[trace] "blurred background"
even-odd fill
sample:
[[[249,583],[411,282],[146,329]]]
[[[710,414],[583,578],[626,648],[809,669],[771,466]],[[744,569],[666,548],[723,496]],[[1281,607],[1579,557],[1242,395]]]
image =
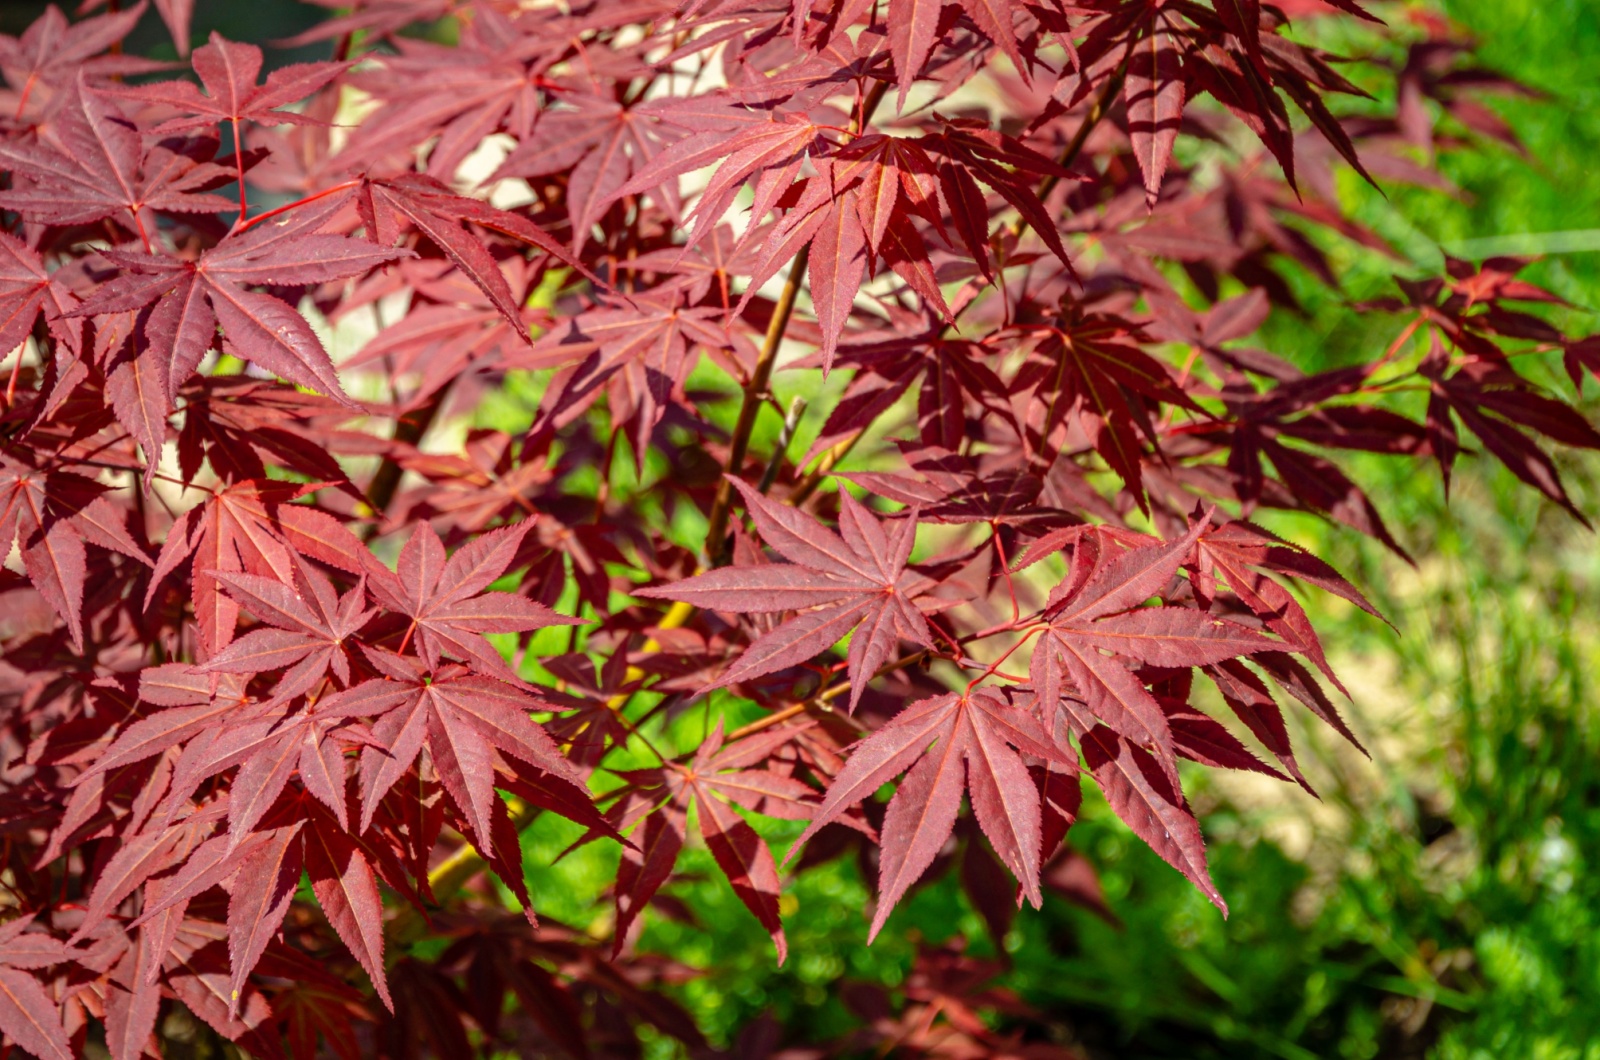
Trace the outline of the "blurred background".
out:
[[[1045,907],[992,925],[965,900],[956,871],[915,893],[872,947],[864,945],[871,890],[848,857],[804,874],[785,894],[792,959],[775,969],[766,937],[714,871],[669,888],[678,915],[653,917],[638,944],[704,970],[678,992],[714,1043],[742,1051],[778,1025],[821,1039],[872,1017],[889,994],[937,996],[940,975],[992,976],[994,1012],[1030,1007],[1098,1057],[1600,1058],[1600,728],[1600,550],[1592,533],[1499,470],[1467,460],[1446,500],[1435,476],[1376,459],[1347,465],[1421,563],[1414,568],[1376,546],[1311,520],[1269,519],[1272,526],[1335,561],[1393,622],[1393,629],[1325,595],[1313,609],[1330,656],[1354,696],[1346,714],[1371,759],[1305,726],[1295,734],[1305,772],[1322,799],[1264,779],[1195,770],[1185,784],[1204,821],[1216,881],[1233,910],[1227,920],[1089,796],[1071,842],[1082,857],[1056,863]],[[1441,0],[1424,7],[1471,30],[1483,64],[1537,91],[1494,101],[1523,150],[1484,141],[1440,159],[1457,191],[1340,186],[1349,208],[1399,250],[1401,261],[1344,244],[1333,249],[1345,286],[1337,296],[1305,283],[1303,317],[1274,316],[1259,341],[1309,371],[1364,357],[1392,340],[1382,321],[1349,312],[1348,302],[1392,292],[1391,275],[1436,262],[1442,250],[1461,256],[1540,255],[1527,274],[1568,300],[1574,331],[1600,330],[1592,310],[1600,305],[1600,5],[1591,0]],[[527,835],[525,859],[541,915],[583,926],[606,916],[603,887],[616,855],[589,848],[551,868],[574,828],[548,815]],[[195,30],[260,42],[291,35],[328,12],[288,0],[201,0]],[[1561,468],[1580,510],[1600,514],[1600,467],[1593,460]],[[0,31],[18,33],[44,5],[0,3]],[[149,17],[140,31],[159,55],[163,30]],[[1550,385],[1571,386],[1552,362]]]

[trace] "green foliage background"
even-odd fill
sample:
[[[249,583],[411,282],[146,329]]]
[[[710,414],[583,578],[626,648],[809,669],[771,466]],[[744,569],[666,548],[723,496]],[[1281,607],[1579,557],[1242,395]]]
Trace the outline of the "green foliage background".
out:
[[[1307,726],[1295,735],[1320,802],[1295,789],[1194,772],[1187,787],[1204,816],[1216,880],[1234,911],[1227,921],[1091,797],[1072,841],[1097,867],[1118,926],[1057,898],[1022,912],[1002,944],[1011,967],[998,979],[1099,1057],[1522,1057],[1555,1060],[1600,1057],[1600,877],[1588,863],[1600,857],[1600,729],[1593,692],[1600,669],[1600,558],[1593,535],[1510,478],[1469,458],[1447,502],[1436,476],[1380,460],[1350,462],[1405,543],[1424,559],[1416,570],[1372,544],[1308,519],[1265,520],[1340,564],[1395,623],[1392,629],[1324,596],[1313,603],[1327,645],[1354,696],[1350,722],[1373,753],[1370,761]],[[1438,255],[1547,254],[1528,274],[1573,302],[1573,330],[1595,330],[1600,279],[1600,7],[1584,1],[1446,0],[1441,9],[1479,36],[1485,64],[1545,93],[1543,98],[1493,101],[1526,143],[1525,156],[1490,144],[1445,155],[1441,166],[1463,195],[1393,187],[1385,197],[1351,178],[1341,188],[1356,216],[1392,242],[1410,263],[1329,243],[1345,287],[1335,294],[1304,282],[1305,317],[1275,316],[1259,339],[1310,371],[1366,357],[1392,339],[1391,321],[1354,315],[1348,302],[1391,292],[1391,274],[1438,263]],[[839,993],[846,983],[902,984],[920,941],[964,939],[972,955],[995,955],[995,947],[951,875],[907,901],[872,948],[864,940],[871,888],[847,858],[797,877],[785,891],[791,961],[777,969],[767,939],[699,850],[682,863],[692,878],[669,889],[692,910],[699,926],[652,915],[639,944],[705,970],[678,992],[715,1044],[728,1045],[751,1019],[767,1013],[785,1024],[785,1041],[827,1040],[852,1025]],[[617,854],[593,846],[550,867],[576,829],[548,817],[528,833],[525,859],[541,914],[604,932],[609,927],[604,888]],[[535,395],[517,383],[486,406],[485,419],[510,428]],[[1564,469],[1580,508],[1597,512],[1594,466],[1576,462]],[[704,731],[693,709],[657,736],[689,750]],[[690,544],[702,527],[673,524],[673,536]],[[776,385],[816,396],[816,381],[784,382]],[[798,830],[778,823],[770,835],[781,846]],[[1570,386],[1552,361],[1549,384]]]

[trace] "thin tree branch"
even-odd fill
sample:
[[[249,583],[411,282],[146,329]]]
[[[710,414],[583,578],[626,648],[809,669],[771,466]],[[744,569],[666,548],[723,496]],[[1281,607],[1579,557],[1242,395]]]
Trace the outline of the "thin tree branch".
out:
[[[766,391],[776,356],[793,311],[795,300],[805,276],[810,246],[809,242],[796,255],[776,307],[754,370],[746,386],[738,420],[733,434],[727,468],[728,475],[737,475],[742,467],[757,414],[766,397]],[[726,560],[727,526],[732,494],[732,483],[725,477],[719,484],[709,517],[708,556],[711,566],[720,566]],[[852,121],[851,132],[858,133],[864,129],[887,94],[890,82],[878,81],[864,99],[857,117]]]
[[[1125,79],[1129,58],[1125,55],[1094,101],[1071,139],[1063,150],[1057,161],[1059,168],[1067,169],[1074,163],[1085,145],[1089,136],[1108,112]],[[1041,200],[1045,200],[1059,183],[1061,178],[1051,173],[1041,184],[1038,193]],[[1019,215],[1012,227],[1012,235],[1019,236],[1029,228],[1026,218]]]
[[[369,484],[366,492],[369,504],[373,512],[373,520],[365,535],[368,540],[377,535],[384,514],[392,502],[404,471],[391,454],[386,456]],[[440,411],[446,391],[441,389],[422,405],[402,415],[397,419],[392,439],[394,443],[415,446],[427,431]]]
[[[773,452],[758,488],[758,492],[767,493],[775,481],[787,450],[792,441],[795,432],[808,404],[803,397],[796,396],[791,402]]]
[[[743,398],[731,441],[727,469],[728,475],[737,475],[743,465],[756,417],[764,401],[773,366],[807,269],[810,246],[808,242],[795,256],[776,306],[754,369],[744,388]],[[710,566],[721,566],[726,558],[726,538],[732,494],[732,482],[726,477],[719,483],[709,516],[707,550]]]

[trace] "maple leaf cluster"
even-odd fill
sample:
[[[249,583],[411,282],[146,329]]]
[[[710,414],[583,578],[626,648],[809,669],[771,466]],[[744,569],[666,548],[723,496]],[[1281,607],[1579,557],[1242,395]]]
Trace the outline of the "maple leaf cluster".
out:
[[[1352,452],[1453,468],[1475,447],[1581,520],[1552,450],[1600,448],[1600,432],[1529,367],[1556,353],[1576,389],[1600,369],[1600,338],[1565,335],[1517,260],[1456,261],[1358,309],[1395,319],[1392,342],[1363,363],[1311,374],[1249,339],[1308,282],[1336,287],[1332,243],[1388,248],[1341,209],[1336,173],[1441,187],[1432,158],[1477,136],[1516,142],[1480,97],[1508,90],[1439,19],[1385,26],[1358,0],[1029,0],[661,0],[532,6],[499,0],[357,0],[292,43],[334,42],[330,60],[270,68],[261,47],[214,36],[190,50],[191,1],[69,18],[52,7],[18,38],[0,37],[0,351],[5,352],[0,468],[0,1035],[37,1058],[80,1056],[92,1035],[118,1060],[160,1053],[162,1014],[180,1008],[251,1056],[461,1055],[511,1042],[538,1055],[635,1056],[642,1031],[709,1049],[672,989],[698,971],[642,943],[647,920],[695,918],[671,889],[687,847],[701,847],[785,960],[785,876],[850,852],[877,886],[872,935],[911,890],[951,869],[994,932],[1049,889],[1103,910],[1088,862],[1067,843],[1089,782],[1132,831],[1223,909],[1179,764],[1256,771],[1309,789],[1284,712],[1301,710],[1355,742],[1336,705],[1343,690],[1310,618],[1317,593],[1377,612],[1333,566],[1266,528],[1272,511],[1311,512],[1407,554],[1349,468]],[[845,1048],[970,1057],[1021,1048],[978,1015],[996,1007],[1030,1020],[982,963],[948,949],[925,951],[900,997],[873,1000]],[[522,831],[549,817],[617,860],[604,914],[589,925],[542,921],[524,869]],[[1307,43],[1329,19],[1367,26],[1375,59],[1347,64]],[[121,42],[146,15],[168,25],[185,66],[128,55]]]

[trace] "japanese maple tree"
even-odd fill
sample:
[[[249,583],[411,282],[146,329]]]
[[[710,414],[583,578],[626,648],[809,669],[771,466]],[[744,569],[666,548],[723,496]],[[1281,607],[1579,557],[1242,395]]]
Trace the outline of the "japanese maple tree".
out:
[[[971,901],[996,928],[1051,887],[1090,902],[1093,877],[1069,842],[1086,786],[1224,912],[1179,763],[1260,772],[1311,789],[1294,755],[1286,709],[1358,742],[1313,617],[1329,594],[1376,614],[1356,584],[1268,526],[1281,510],[1324,516],[1407,557],[1408,532],[1358,485],[1348,454],[1376,454],[1450,473],[1476,451],[1580,518],[1553,451],[1600,448],[1600,433],[1536,369],[1559,360],[1576,394],[1600,366],[1600,338],[1564,335],[1518,260],[1445,261],[1356,309],[1390,319],[1392,340],[1361,363],[1313,373],[1250,341],[1270,315],[1298,313],[1297,288],[1340,285],[1331,247],[1388,248],[1342,208],[1336,177],[1439,186],[1436,151],[1513,134],[1482,99],[1521,88],[1475,65],[1465,39],[1439,19],[1368,0],[606,0],[584,4],[357,0],[300,37],[328,59],[272,68],[258,43],[190,39],[193,0],[69,17],[52,7],[18,38],[0,37],[0,352],[6,353],[0,459],[0,1035],[34,1057],[161,1055],[161,1014],[183,1009],[250,1056],[465,1055],[518,1039],[538,1055],[637,1055],[636,1028],[707,1048],[672,989],[695,970],[639,943],[646,920],[687,915],[669,896],[686,848],[702,847],[784,961],[786,878],[850,851],[876,886],[875,936],[910,890],[957,865]],[[983,962],[932,948],[918,962],[901,1015],[868,1020],[845,1047],[982,1056],[1016,1047],[975,1013],[1006,1001]],[[584,925],[542,919],[518,835],[549,814],[615,859],[609,916]],[[181,63],[132,56],[121,43],[146,16],[170,27]],[[1363,29],[1370,59],[1349,62],[1314,45],[1337,20]]]

